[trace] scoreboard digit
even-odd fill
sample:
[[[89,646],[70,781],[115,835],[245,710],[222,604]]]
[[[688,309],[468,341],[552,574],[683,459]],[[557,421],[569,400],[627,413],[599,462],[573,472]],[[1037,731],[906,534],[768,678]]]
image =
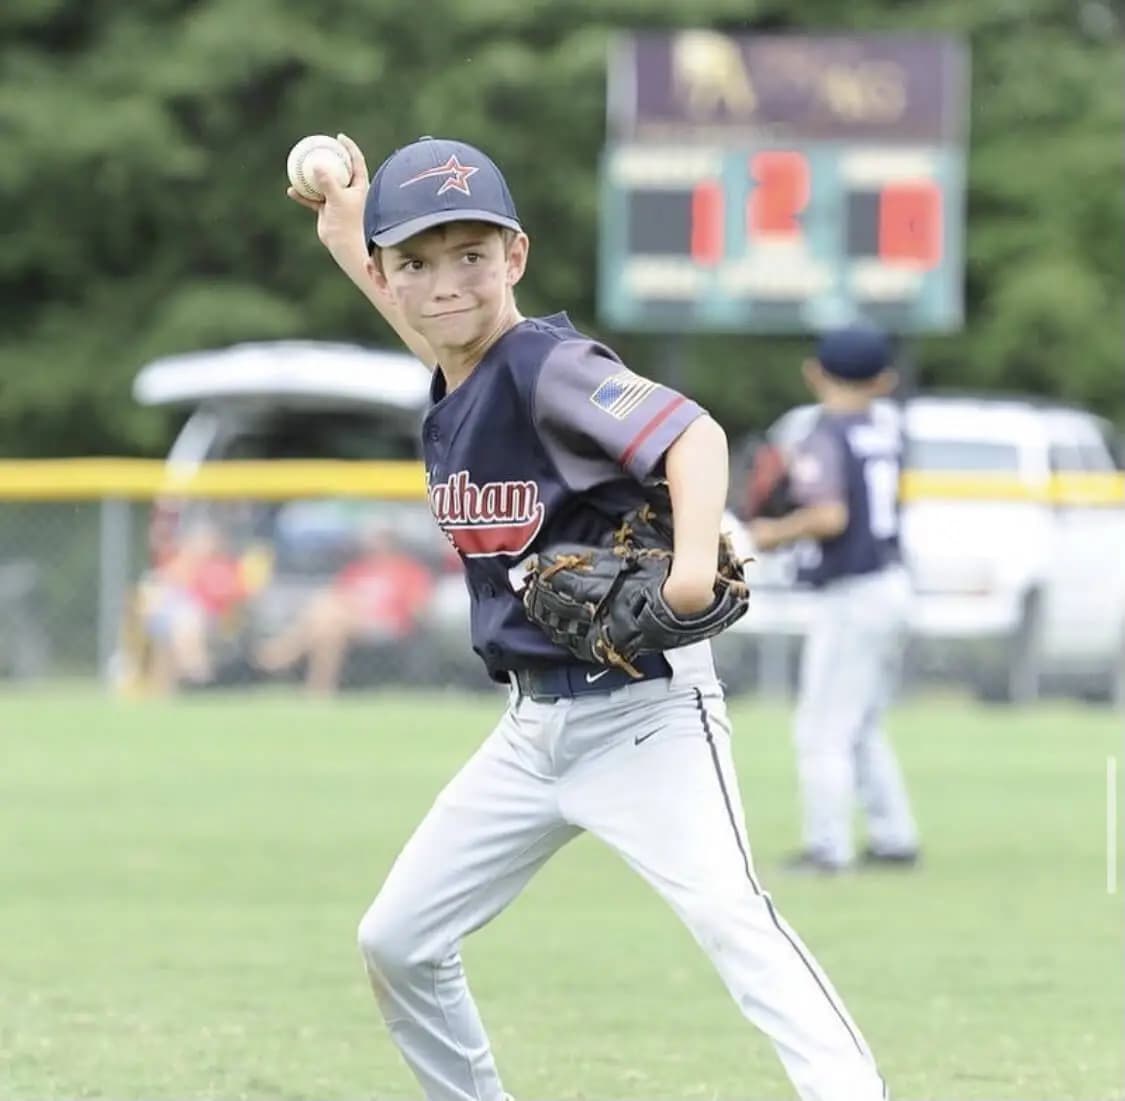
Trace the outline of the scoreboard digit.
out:
[[[752,187],[747,206],[747,230],[751,242],[771,237],[796,238],[801,232],[800,216],[808,205],[810,194],[808,159],[801,153],[788,150],[768,150],[753,154],[748,158]]]

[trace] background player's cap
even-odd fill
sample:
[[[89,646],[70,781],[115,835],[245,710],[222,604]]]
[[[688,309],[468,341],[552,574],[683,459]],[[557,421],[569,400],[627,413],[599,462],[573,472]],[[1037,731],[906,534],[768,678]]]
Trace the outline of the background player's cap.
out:
[[[513,200],[503,175],[492,159],[474,147],[458,141],[424,137],[389,156],[374,174],[365,203],[364,230],[368,250],[395,245],[424,230],[453,221],[480,221],[517,231],[521,230]]]
[[[880,328],[866,323],[856,323],[848,326],[828,331],[821,336],[817,351],[817,359],[826,372],[841,379],[859,381],[870,379],[891,366],[893,359],[893,348],[890,336]]]

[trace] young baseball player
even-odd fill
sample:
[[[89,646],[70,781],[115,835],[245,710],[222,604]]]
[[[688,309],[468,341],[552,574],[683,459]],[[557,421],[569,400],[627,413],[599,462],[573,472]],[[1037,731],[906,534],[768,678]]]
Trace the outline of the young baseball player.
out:
[[[756,879],[731,754],[729,722],[707,642],[640,658],[635,677],[621,668],[578,662],[528,619],[517,590],[523,560],[555,543],[596,544],[644,499],[641,483],[658,475],[668,481],[674,517],[674,559],[662,592],[671,611],[690,620],[714,602],[716,551],[727,482],[727,449],[722,429],[692,400],[629,372],[609,348],[576,332],[564,314],[525,319],[513,295],[528,261],[529,245],[501,171],[482,151],[460,142],[424,138],[391,154],[370,181],[360,150],[346,141],[356,171],[347,187],[319,177],[326,198],[318,208],[318,234],[338,263],[420,358],[433,365],[432,403],[422,429],[430,503],[436,519],[464,561],[471,602],[472,644],[492,678],[509,686],[509,703],[495,730],[440,795],[400,854],[358,929],[362,955],[388,1029],[430,1101],[500,1101],[506,1095],[460,961],[461,940],[503,911],[554,852],[585,830],[614,848],[676,911],[711,959],[742,1012],[770,1037],[799,1095],[807,1101],[877,1101],[885,1092],[870,1051],[835,990]]]
[[[789,464],[790,494],[798,508],[781,518],[752,520],[749,534],[761,551],[801,542],[799,578],[819,590],[819,604],[803,651],[795,739],[803,808],[803,849],[788,863],[791,870],[834,874],[850,867],[854,856],[852,833],[853,793],[857,791],[866,814],[868,841],[863,863],[907,867],[918,859],[918,837],[898,762],[883,729],[884,713],[895,688],[906,631],[910,588],[900,557],[898,495],[901,437],[897,413],[872,404],[896,387],[889,337],[877,328],[858,324],[828,332],[820,341],[817,358],[804,363],[804,376],[822,409],[812,432],[796,447]]]

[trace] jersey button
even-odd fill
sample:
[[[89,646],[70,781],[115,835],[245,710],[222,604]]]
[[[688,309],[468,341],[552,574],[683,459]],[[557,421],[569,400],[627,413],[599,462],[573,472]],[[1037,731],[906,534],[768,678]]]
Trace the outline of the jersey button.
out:
[[[485,647],[486,654],[490,657],[498,657],[501,653],[501,647],[495,643],[488,643]]]
[[[481,591],[484,596],[491,598],[496,597],[496,590],[494,585],[490,582],[485,582],[481,587]]]
[[[440,438],[440,430],[436,424],[431,424],[427,426],[426,433],[427,439],[433,442],[437,442]]]

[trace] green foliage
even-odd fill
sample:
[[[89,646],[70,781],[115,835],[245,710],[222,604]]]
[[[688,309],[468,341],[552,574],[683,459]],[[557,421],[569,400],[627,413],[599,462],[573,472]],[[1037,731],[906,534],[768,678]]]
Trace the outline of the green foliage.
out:
[[[0,127],[8,154],[0,162],[0,195],[10,216],[0,257],[0,453],[159,452],[166,442],[165,421],[133,405],[128,386],[138,366],[156,354],[245,339],[301,334],[382,342],[391,339],[360,296],[343,282],[316,242],[306,215],[284,199],[284,158],[293,141],[307,132],[344,130],[359,139],[371,162],[421,133],[453,134],[485,146],[506,168],[534,243],[532,269],[520,293],[525,312],[568,309],[578,323],[595,330],[596,162],[604,137],[605,50],[615,27],[705,25],[734,29],[838,29],[840,6],[827,0],[673,0],[429,0],[423,5],[381,0],[154,0],[142,6],[95,0],[10,0],[0,13]],[[916,351],[925,383],[1038,390],[1093,404],[1125,420],[1121,378],[1123,263],[1121,54],[1106,5],[1055,0],[863,0],[848,7],[849,27],[862,30],[932,29],[962,33],[972,45],[973,77],[967,286],[970,322],[962,334],[919,341]],[[797,365],[804,341],[702,336],[672,341],[604,332],[636,366],[658,374],[670,371],[736,430],[761,425],[800,395]]]

